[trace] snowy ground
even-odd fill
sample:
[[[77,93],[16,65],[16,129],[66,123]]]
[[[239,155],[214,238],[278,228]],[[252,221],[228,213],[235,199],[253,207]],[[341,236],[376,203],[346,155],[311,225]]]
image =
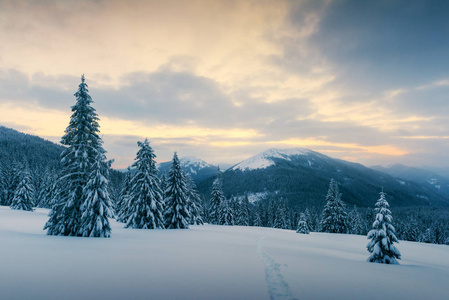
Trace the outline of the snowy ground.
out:
[[[397,246],[404,256],[399,266],[366,263],[367,254],[365,247],[367,242],[364,236],[315,233],[308,235],[297,234],[293,231],[251,227],[195,226],[188,230],[145,230],[123,229],[122,224],[113,222],[112,238],[106,239],[63,237],[46,236],[42,228],[46,221],[48,210],[39,209],[34,212],[13,211],[6,207],[0,207],[0,299],[276,299],[447,299],[449,279],[449,246],[402,242]]]

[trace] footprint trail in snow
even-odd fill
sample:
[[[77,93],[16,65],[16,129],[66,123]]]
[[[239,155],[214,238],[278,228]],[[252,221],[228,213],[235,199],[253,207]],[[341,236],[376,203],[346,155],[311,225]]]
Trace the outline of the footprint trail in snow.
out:
[[[263,251],[262,242],[265,238],[264,236],[258,240],[256,247],[256,252],[261,258],[264,262],[265,266],[266,280],[269,290],[270,298],[272,300],[298,300],[292,296],[290,289],[288,285],[285,281],[280,269],[280,264],[277,263],[273,258]]]

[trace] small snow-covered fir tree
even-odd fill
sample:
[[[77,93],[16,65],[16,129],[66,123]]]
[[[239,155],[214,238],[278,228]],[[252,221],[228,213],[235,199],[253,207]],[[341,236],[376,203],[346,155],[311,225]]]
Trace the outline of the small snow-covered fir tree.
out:
[[[284,200],[281,200],[276,210],[275,219],[273,224],[273,228],[288,229],[290,229],[290,223],[289,221],[287,208],[285,203]]]
[[[53,196],[52,192],[54,183],[56,181],[56,177],[47,169],[43,175],[42,181],[41,188],[39,192],[39,200],[36,206],[40,208],[51,208],[51,201]]]
[[[266,226],[269,227],[274,227],[278,205],[273,199],[271,199],[268,204],[266,212]]]
[[[186,179],[176,152],[175,151],[172,161],[167,181],[164,218],[165,216],[165,227],[168,229],[188,229],[190,217],[188,206],[189,208],[188,188],[186,183]]]
[[[215,179],[213,183],[211,197],[209,207],[209,223],[214,224],[221,224],[222,217],[221,206],[222,208],[221,202],[225,201],[225,197],[224,197],[221,185],[221,179],[220,172],[219,172],[216,179]]]
[[[108,177],[109,166],[102,153],[98,153],[94,168],[89,176],[89,180],[84,189],[84,193],[86,196],[85,201],[82,207],[83,212],[81,222],[81,228],[82,236],[87,237],[103,237],[107,238],[110,237],[111,231],[109,220],[112,216],[112,203],[109,196],[107,175]]]
[[[389,209],[389,205],[386,199],[385,193],[382,191],[379,199],[376,204],[375,212],[377,213],[372,227],[373,229],[368,233],[367,237],[370,241],[367,245],[367,249],[372,255],[366,260],[370,262],[390,264],[399,264],[397,260],[401,258],[401,255],[399,251],[392,243],[399,243],[399,242],[395,234],[395,229],[392,224],[393,218]]]
[[[427,228],[420,236],[419,238],[419,242],[424,243],[435,243],[435,239],[432,231],[431,228]]]
[[[2,172],[2,183],[3,187],[1,201],[0,205],[10,206],[12,202],[18,185],[21,179],[20,177],[20,173],[17,162],[14,160],[9,160],[11,161],[5,162],[1,170]]]
[[[261,214],[262,213],[260,207],[255,207],[254,211],[253,220],[253,225],[251,226],[262,227],[263,225]]]
[[[160,188],[156,165],[154,160],[155,156],[153,149],[151,148],[147,139],[143,142],[137,142],[140,149],[137,153],[133,167],[137,168],[131,182],[131,190],[126,209],[127,215],[127,222],[124,228],[149,229],[153,229],[164,228],[163,210],[164,212],[162,192]]]
[[[356,234],[360,235],[362,234],[366,234],[365,228],[365,224],[363,224],[363,221],[355,205],[348,215],[349,234]]]
[[[186,174],[186,176],[188,191],[189,203],[188,201],[189,208],[188,206],[190,217],[190,221],[188,222],[192,225],[202,225],[204,224],[202,216],[202,213],[203,209],[201,203],[201,199],[196,186],[191,176]]]
[[[116,212],[116,220],[119,222],[126,223],[129,213],[128,215],[127,209],[130,197],[131,190],[132,186],[131,187],[132,177],[131,169],[132,168],[128,167],[123,181],[123,185],[119,195],[119,199],[117,203]]]
[[[13,209],[20,210],[33,211],[32,205],[33,207],[34,189],[32,183],[31,177],[27,167],[24,168],[26,169],[22,171],[22,178],[19,183],[15,191],[13,201],[12,199],[11,208]]]
[[[345,206],[341,199],[341,194],[339,191],[337,182],[333,178],[331,180],[326,198],[327,202],[324,209],[322,213],[321,224],[320,223],[322,232],[335,233],[347,233],[348,229],[347,220],[347,214],[345,210]]]
[[[247,195],[245,194],[244,198],[242,199],[240,204],[239,207],[236,219],[236,225],[245,226],[250,226],[251,224],[251,216],[250,205],[249,200]]]
[[[419,223],[414,216],[410,218],[402,225],[404,226],[403,231],[403,235],[401,239],[409,241],[419,241],[420,233],[420,227]]]
[[[300,216],[297,228],[297,233],[305,234],[309,234],[310,231],[309,228],[307,221],[306,215],[303,213],[301,213]]]
[[[220,224],[230,226],[236,225],[235,224],[234,212],[230,200],[225,200],[221,202],[221,217]]]

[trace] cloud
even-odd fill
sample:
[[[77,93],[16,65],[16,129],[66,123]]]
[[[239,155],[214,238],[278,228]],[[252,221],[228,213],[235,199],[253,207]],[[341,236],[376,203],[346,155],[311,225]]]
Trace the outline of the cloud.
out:
[[[0,39],[9,42],[0,44],[0,119],[19,128],[28,128],[28,132],[59,139],[67,124],[81,74],[85,73],[94,105],[101,118],[101,128],[109,155],[116,158],[118,166],[132,163],[137,141],[149,136],[161,159],[170,159],[173,151],[198,156],[212,162],[236,162],[274,145],[278,147],[302,146],[365,163],[389,161],[391,157],[404,163],[420,164],[419,158],[437,165],[447,151],[447,133],[448,53],[449,43],[443,39],[449,29],[445,14],[447,3],[420,1],[409,3],[390,1],[365,2],[353,1],[137,1],[130,5],[122,1],[72,1],[0,1]]]

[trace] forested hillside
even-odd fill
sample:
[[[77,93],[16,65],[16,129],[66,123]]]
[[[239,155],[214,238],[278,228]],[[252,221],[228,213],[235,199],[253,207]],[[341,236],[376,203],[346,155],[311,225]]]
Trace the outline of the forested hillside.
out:
[[[33,205],[39,207],[51,208],[51,203],[55,193],[54,185],[61,169],[61,153],[64,147],[34,135],[26,134],[0,125],[0,205],[11,205],[14,194],[24,174],[28,172],[30,176],[30,182],[33,192]],[[114,200],[117,197],[124,174],[112,169],[109,175],[111,183],[109,189]]]
[[[246,193],[259,195],[263,198],[286,199],[292,207],[304,208],[311,206],[324,206],[326,193],[329,182],[332,177],[338,182],[342,196],[342,200],[348,204],[363,207],[371,207],[376,201],[379,191],[383,188],[388,192],[391,206],[449,206],[449,200],[433,188],[413,182],[401,180],[384,173],[370,169],[359,164],[331,158],[322,154],[313,151],[307,150],[300,154],[286,154],[281,150],[272,149],[257,155],[259,159],[250,158],[223,173],[223,190],[226,197],[237,196],[242,196]],[[206,195],[210,195],[213,178],[198,184],[200,192]]]
[[[26,161],[30,168],[42,167],[55,168],[59,168],[60,158],[60,154],[64,147],[34,135],[25,134],[3,126],[0,126],[0,164],[7,164],[13,161]]]

